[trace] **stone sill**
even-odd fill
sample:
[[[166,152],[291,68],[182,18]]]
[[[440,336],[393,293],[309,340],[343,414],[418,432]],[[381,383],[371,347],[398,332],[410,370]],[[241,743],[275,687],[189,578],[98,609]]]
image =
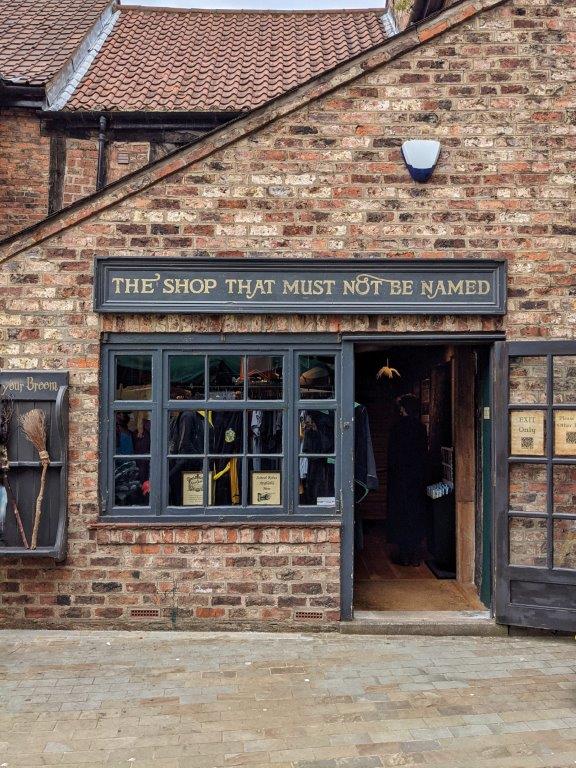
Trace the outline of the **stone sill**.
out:
[[[198,529],[205,530],[217,528],[247,529],[262,528],[305,528],[309,529],[320,528],[341,528],[341,521],[313,521],[307,522],[297,521],[293,522],[285,521],[216,522],[207,522],[191,521],[189,522],[165,523],[139,522],[96,522],[88,525],[88,530],[163,530],[186,529]]]

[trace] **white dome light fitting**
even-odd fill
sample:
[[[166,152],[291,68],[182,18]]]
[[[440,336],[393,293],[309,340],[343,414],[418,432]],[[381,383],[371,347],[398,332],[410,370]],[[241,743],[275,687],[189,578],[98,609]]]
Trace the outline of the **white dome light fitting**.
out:
[[[412,178],[416,181],[423,183],[427,181],[432,174],[438,160],[440,152],[440,143],[435,140],[407,140],[402,145],[402,152],[403,158]]]

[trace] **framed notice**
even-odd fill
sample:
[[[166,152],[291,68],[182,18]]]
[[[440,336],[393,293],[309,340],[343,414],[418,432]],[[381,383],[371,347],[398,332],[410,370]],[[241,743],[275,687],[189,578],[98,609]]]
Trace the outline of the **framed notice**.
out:
[[[281,502],[281,472],[257,471],[252,471],[251,476],[251,505],[280,506]]]
[[[195,471],[193,472],[182,472],[182,506],[203,506],[204,473],[201,471]]]
[[[545,455],[545,415],[544,411],[531,410],[516,410],[511,412],[510,417],[510,449],[511,455],[522,456],[522,455],[533,456],[541,456]]]
[[[576,410],[563,410],[555,412],[554,419],[554,454],[560,456],[576,456]]]

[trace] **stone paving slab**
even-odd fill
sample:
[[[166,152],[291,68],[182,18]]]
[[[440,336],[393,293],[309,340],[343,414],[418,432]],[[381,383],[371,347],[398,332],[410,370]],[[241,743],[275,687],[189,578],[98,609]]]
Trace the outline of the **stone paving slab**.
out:
[[[63,766],[70,768],[383,768],[394,765],[410,768],[566,768],[576,765],[576,642],[566,638],[448,637],[230,633],[1,631],[0,636],[0,768]]]

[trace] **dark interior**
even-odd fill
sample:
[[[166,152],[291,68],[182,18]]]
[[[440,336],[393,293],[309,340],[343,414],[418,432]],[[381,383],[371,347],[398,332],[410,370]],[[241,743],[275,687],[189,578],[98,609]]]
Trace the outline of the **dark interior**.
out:
[[[434,486],[451,477],[457,483],[450,465],[450,453],[445,451],[443,456],[442,448],[453,449],[453,411],[452,382],[453,350],[447,346],[378,347],[366,345],[357,349],[355,360],[355,400],[367,407],[379,485],[355,505],[355,608],[367,610],[417,610],[422,609],[459,610],[471,607],[469,598],[456,582],[456,530],[455,493],[444,485],[432,492],[443,494],[433,499],[424,492],[424,534],[419,545],[420,565],[407,565],[393,561],[398,558],[397,549],[392,542],[389,523],[396,511],[389,508],[389,457],[390,433],[399,418],[398,398],[406,394],[413,394],[418,400],[419,420],[427,430],[427,451],[425,475],[422,486]],[[383,368],[389,369],[378,376]]]

